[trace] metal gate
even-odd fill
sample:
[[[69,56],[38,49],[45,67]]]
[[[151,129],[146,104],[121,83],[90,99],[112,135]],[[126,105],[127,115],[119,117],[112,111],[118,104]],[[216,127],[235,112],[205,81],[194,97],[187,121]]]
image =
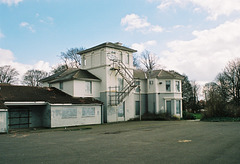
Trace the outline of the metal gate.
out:
[[[28,109],[10,109],[9,112],[9,127],[10,129],[19,128],[29,128],[30,123],[31,111]]]

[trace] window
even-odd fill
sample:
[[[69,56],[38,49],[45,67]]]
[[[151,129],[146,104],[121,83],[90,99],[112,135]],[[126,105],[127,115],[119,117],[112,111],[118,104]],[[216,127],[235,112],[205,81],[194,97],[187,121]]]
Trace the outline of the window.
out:
[[[123,55],[121,51],[120,53],[120,59],[122,63],[123,61]]]
[[[127,54],[126,60],[126,64],[129,64],[129,54]]]
[[[125,101],[123,104],[119,106],[118,111],[118,117],[124,117],[124,111]]]
[[[90,81],[86,81],[85,84],[85,93],[88,94],[92,94],[92,82]]]
[[[166,100],[167,112],[170,116],[171,114],[171,100],[168,100],[167,102]]]
[[[135,115],[140,115],[140,101],[135,101]]]
[[[179,92],[180,92],[180,82],[178,81],[176,81],[176,91]]]
[[[59,85],[59,89],[61,89],[62,91],[63,87],[63,82],[60,82]]]
[[[122,78],[118,78],[118,82],[119,90],[120,92],[123,88],[124,82]]]
[[[180,110],[181,112],[181,101],[180,100],[176,100],[176,114],[181,114]]]
[[[171,81],[166,81],[166,91],[171,91]]]
[[[83,107],[82,110],[82,117],[94,117],[95,115],[95,108],[93,107]]]
[[[83,66],[86,66],[87,62],[86,64],[86,59],[84,54],[82,58],[83,60]]]
[[[137,86],[135,90],[136,92],[140,92],[140,81],[136,81],[135,84]]]

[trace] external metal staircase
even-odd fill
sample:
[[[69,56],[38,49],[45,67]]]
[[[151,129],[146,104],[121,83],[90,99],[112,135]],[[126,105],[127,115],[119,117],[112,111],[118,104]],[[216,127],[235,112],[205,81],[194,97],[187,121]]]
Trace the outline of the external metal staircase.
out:
[[[115,56],[109,56],[110,61],[114,62],[113,63],[113,68],[112,66],[111,70],[115,70],[117,71],[116,75],[119,73],[127,83],[120,91],[120,88],[118,87],[110,87],[109,89],[109,93],[110,101],[109,101],[111,106],[115,106],[123,102],[124,98],[129,95],[129,93],[138,85],[135,85],[135,81],[132,73],[121,60],[117,59]]]

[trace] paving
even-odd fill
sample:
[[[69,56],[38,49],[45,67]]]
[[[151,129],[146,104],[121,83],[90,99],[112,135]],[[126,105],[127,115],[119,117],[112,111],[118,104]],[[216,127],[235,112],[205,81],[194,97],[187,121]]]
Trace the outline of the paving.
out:
[[[211,122],[189,121],[135,121],[133,122],[126,122],[110,124],[85,126],[67,128],[47,129],[38,129],[20,130],[12,131],[8,134],[0,134],[0,163],[22,163],[26,164],[31,163],[98,163],[137,163],[141,164],[148,163],[217,163],[239,163],[240,159],[240,122]]]

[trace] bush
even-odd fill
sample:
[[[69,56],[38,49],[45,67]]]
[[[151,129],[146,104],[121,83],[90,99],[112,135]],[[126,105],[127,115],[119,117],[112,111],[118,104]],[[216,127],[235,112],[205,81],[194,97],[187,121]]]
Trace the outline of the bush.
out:
[[[196,119],[196,118],[193,113],[188,113],[190,112],[183,111],[183,119],[188,120],[192,120]]]
[[[155,121],[153,120],[163,121],[178,120],[179,120],[181,119],[177,116],[172,116],[167,113],[160,113],[156,114],[150,113],[146,113],[142,115],[141,119],[147,121]],[[135,120],[139,120],[139,116],[138,118],[132,119],[133,121]]]
[[[240,107],[237,106],[229,103],[230,104],[226,104],[220,103],[219,104],[211,105],[212,106],[207,106],[206,111],[203,115],[203,119],[210,118],[212,118],[217,117],[215,118],[228,117],[235,118],[240,117]]]

